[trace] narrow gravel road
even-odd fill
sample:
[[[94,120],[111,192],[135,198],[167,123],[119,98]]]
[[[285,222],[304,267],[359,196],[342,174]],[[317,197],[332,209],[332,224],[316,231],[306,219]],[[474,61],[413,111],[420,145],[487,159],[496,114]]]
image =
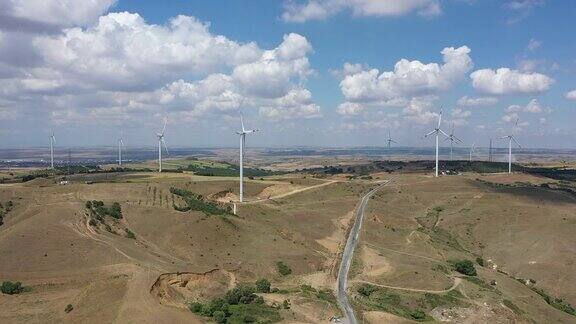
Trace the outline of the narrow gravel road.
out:
[[[360,230],[363,222],[365,208],[371,196],[375,194],[381,188],[389,184],[391,180],[387,180],[363,196],[357,210],[356,215],[355,222],[347,240],[342,256],[337,281],[337,296],[340,307],[344,314],[343,323],[357,324],[357,322],[353,308],[350,303],[346,292],[348,274],[350,269],[353,253],[358,242]]]

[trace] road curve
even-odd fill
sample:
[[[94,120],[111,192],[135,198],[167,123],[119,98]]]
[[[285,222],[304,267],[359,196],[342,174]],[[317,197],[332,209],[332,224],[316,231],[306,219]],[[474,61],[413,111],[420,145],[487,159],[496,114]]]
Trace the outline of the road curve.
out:
[[[363,196],[358,207],[354,224],[352,229],[348,237],[343,253],[338,274],[336,291],[339,304],[344,316],[343,323],[358,324],[352,307],[350,303],[346,292],[348,275],[351,264],[353,253],[358,242],[360,230],[363,222],[365,208],[371,196],[375,194],[380,189],[390,183],[391,180],[387,180]]]

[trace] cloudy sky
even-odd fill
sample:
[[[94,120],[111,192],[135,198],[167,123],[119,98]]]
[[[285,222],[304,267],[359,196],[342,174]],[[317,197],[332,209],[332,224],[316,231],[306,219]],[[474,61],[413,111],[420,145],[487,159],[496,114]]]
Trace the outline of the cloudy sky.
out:
[[[427,146],[433,144],[420,138],[432,128],[442,106],[446,130],[454,123],[457,135],[466,142],[486,146],[489,138],[505,135],[519,117],[518,138],[527,147],[576,148],[576,121],[576,1],[517,0],[503,1],[491,0],[243,0],[215,1],[171,0],[161,1],[127,0],[0,0],[0,147],[45,146],[53,129],[59,145],[113,145],[122,130],[127,146],[153,145],[163,118],[168,120],[166,139],[170,146],[236,146],[239,110],[244,112],[247,126],[263,130],[248,140],[250,146],[339,146],[384,145],[388,130],[402,146]]]

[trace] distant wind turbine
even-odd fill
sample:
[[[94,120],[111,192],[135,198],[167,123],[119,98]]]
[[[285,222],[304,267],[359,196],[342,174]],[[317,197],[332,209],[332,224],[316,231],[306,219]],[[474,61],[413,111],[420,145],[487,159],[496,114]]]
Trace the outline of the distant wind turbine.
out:
[[[460,143],[464,143],[461,140],[454,135],[454,123],[452,123],[451,130],[451,132],[445,140],[446,141],[450,140],[450,161],[453,161],[453,145],[455,141]]]
[[[472,162],[472,156],[475,151],[475,142],[474,142],[471,147],[470,150],[469,162]]]
[[[429,136],[434,134],[435,136],[436,151],[435,152],[435,177],[438,177],[439,169],[439,135],[442,134],[447,137],[450,137],[445,132],[440,129],[442,117],[442,108],[439,115],[437,127],[435,129],[424,136],[426,138]]]
[[[123,138],[123,132],[121,131],[120,137],[118,140],[118,165],[121,166],[122,166],[122,149],[124,145]]]
[[[259,131],[258,129],[246,130],[243,121],[243,116],[244,115],[240,114],[241,124],[241,131],[236,132],[240,137],[240,145],[239,158],[240,170],[239,181],[240,185],[239,196],[240,202],[243,202],[243,163],[245,144],[245,138],[246,134],[254,133],[255,132]]]
[[[51,164],[51,168],[54,169],[54,146],[55,140],[54,131],[52,131],[52,133],[50,137],[50,148]]]
[[[391,138],[390,130],[388,130],[388,131],[387,148],[390,149],[391,147],[391,143],[393,143],[397,144],[397,142]]]
[[[509,165],[509,172],[507,173],[511,173],[512,169],[512,142],[514,142],[519,148],[523,148],[522,147],[515,138],[514,133],[517,127],[519,119],[517,118],[515,123],[511,131],[510,135],[504,136],[500,138],[503,139],[508,139],[509,141],[509,155],[508,159]]]
[[[161,132],[157,133],[156,134],[156,135],[158,139],[158,154],[159,168],[159,172],[162,172],[162,147],[163,145],[166,151],[166,154],[169,154],[167,146],[164,138],[167,122],[167,118],[164,119],[164,124]]]

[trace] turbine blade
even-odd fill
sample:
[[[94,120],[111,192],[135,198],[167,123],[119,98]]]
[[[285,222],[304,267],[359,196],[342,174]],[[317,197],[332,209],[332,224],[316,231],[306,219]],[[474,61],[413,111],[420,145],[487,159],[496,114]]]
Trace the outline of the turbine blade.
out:
[[[451,136],[457,141],[461,143],[463,143],[463,141],[455,136],[453,135]]]
[[[169,151],[165,141],[163,137],[161,140],[164,147],[167,155],[169,155]]]
[[[434,130],[430,132],[423,136],[426,137],[427,137],[437,132],[435,131],[437,130]]]
[[[519,148],[523,148],[522,147],[519,143],[515,138],[515,137],[512,136],[511,138]]]
[[[451,137],[443,131],[444,130],[438,129],[438,132],[442,134],[447,137]]]
[[[444,139],[444,143],[445,142],[449,140],[452,140],[452,138],[450,137],[448,137]]]
[[[439,115],[438,124],[437,128],[439,129],[441,124],[442,116],[442,114],[443,112],[441,107]]]
[[[242,132],[245,132],[245,129],[243,121],[243,115],[241,111],[240,115],[241,123]]]
[[[167,121],[168,119],[166,118],[168,117],[164,118],[164,124],[162,130],[160,134],[163,135],[164,135],[166,129]]]
[[[397,144],[399,143],[394,140],[390,139],[391,142]]]

